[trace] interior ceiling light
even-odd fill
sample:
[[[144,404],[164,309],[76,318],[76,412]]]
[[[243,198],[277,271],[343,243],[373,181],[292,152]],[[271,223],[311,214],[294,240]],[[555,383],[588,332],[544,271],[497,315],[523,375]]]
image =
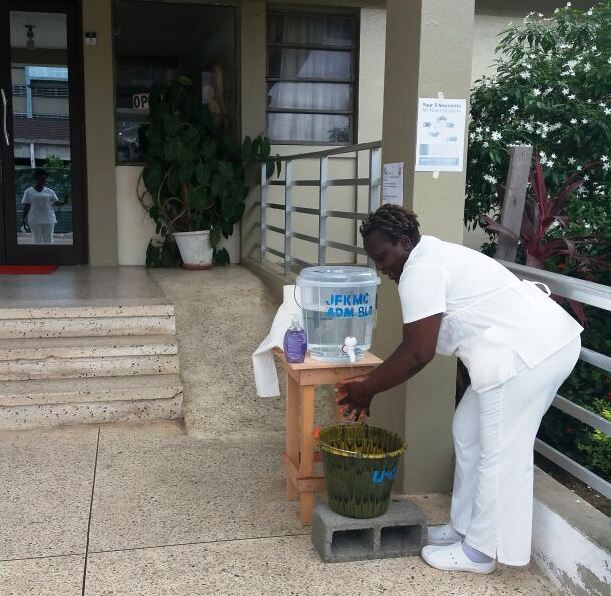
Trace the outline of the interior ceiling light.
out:
[[[26,31],[26,49],[30,51],[35,51],[34,32],[33,30],[35,26],[33,25],[25,25]]]

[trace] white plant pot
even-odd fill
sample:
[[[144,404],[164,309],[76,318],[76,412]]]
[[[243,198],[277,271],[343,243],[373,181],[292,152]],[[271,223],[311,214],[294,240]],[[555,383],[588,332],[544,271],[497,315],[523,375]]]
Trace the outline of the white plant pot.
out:
[[[174,233],[175,238],[183,261],[183,267],[187,269],[208,269],[212,266],[213,250],[210,244],[210,231],[195,231],[191,232],[184,232]]]

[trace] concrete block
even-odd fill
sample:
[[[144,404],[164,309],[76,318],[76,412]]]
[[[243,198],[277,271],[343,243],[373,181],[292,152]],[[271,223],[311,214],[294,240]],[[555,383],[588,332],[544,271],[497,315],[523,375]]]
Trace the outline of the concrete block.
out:
[[[427,527],[426,519],[419,507],[409,500],[390,501],[388,510],[384,515],[368,519],[349,518],[336,513],[326,504],[317,505],[313,513],[312,530],[312,542],[324,562],[341,562],[418,555],[425,543]]]

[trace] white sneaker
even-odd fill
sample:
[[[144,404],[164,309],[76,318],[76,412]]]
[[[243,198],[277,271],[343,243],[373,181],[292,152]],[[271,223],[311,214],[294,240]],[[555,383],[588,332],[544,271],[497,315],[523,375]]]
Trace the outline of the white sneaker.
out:
[[[453,544],[441,547],[435,546],[427,546],[422,549],[422,558],[431,566],[437,569],[448,571],[463,571],[481,574],[488,574],[493,572],[496,567],[496,561],[492,561],[485,563],[477,563],[472,561],[464,552],[462,546],[462,542],[458,542]]]
[[[427,532],[427,545],[443,546],[462,541],[463,536],[460,534],[448,523],[448,524],[433,526],[429,526]]]

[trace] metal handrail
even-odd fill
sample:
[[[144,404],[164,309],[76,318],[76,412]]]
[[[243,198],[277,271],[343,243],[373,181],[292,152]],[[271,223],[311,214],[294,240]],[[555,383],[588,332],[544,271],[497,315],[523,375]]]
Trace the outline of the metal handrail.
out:
[[[509,270],[522,279],[545,283],[555,295],[596,307],[611,312],[611,287],[604,285],[514,263],[498,260]],[[611,484],[583,466],[538,438],[535,443],[535,450],[596,490],[611,500]],[[552,403],[553,406],[579,421],[611,437],[611,422],[599,415],[557,394]],[[597,352],[591,349],[582,347],[579,359],[596,367],[611,373],[611,357]]]
[[[363,248],[355,245],[328,239],[329,218],[350,219],[356,222],[364,219],[380,205],[381,189],[381,141],[376,141],[321,151],[282,156],[278,158],[283,163],[284,179],[270,180],[267,176],[267,168],[265,163],[261,165],[260,181],[261,199],[256,203],[260,208],[260,241],[259,246],[261,262],[265,260],[267,253],[278,256],[282,253],[285,275],[292,271],[294,266],[305,267],[313,264],[296,257],[293,253],[293,239],[299,239],[318,245],[318,265],[327,265],[327,248],[333,248],[357,255],[365,255]],[[369,197],[368,203],[369,213],[363,213],[328,209],[328,194],[331,187],[368,187]],[[330,178],[329,173],[329,160],[351,153],[357,161],[357,171],[354,178]],[[292,217],[296,213],[318,216],[318,237],[295,232]],[[319,175],[318,179],[306,178],[299,179],[294,175],[293,164],[300,160],[314,160],[319,160]],[[318,204],[316,208],[295,206],[294,198],[301,188],[318,187],[319,195]],[[267,235],[269,231],[284,234],[284,251],[272,250],[267,243]],[[369,176],[363,177],[358,175],[358,154],[365,151],[369,153]],[[284,211],[284,228],[266,223],[269,209]],[[284,204],[268,201],[271,187],[284,187]]]
[[[343,154],[382,148],[382,141],[377,141],[375,142],[363,143],[326,150],[296,154],[285,156],[280,156],[281,161],[293,161],[303,159],[315,159],[323,157],[332,157]]]

